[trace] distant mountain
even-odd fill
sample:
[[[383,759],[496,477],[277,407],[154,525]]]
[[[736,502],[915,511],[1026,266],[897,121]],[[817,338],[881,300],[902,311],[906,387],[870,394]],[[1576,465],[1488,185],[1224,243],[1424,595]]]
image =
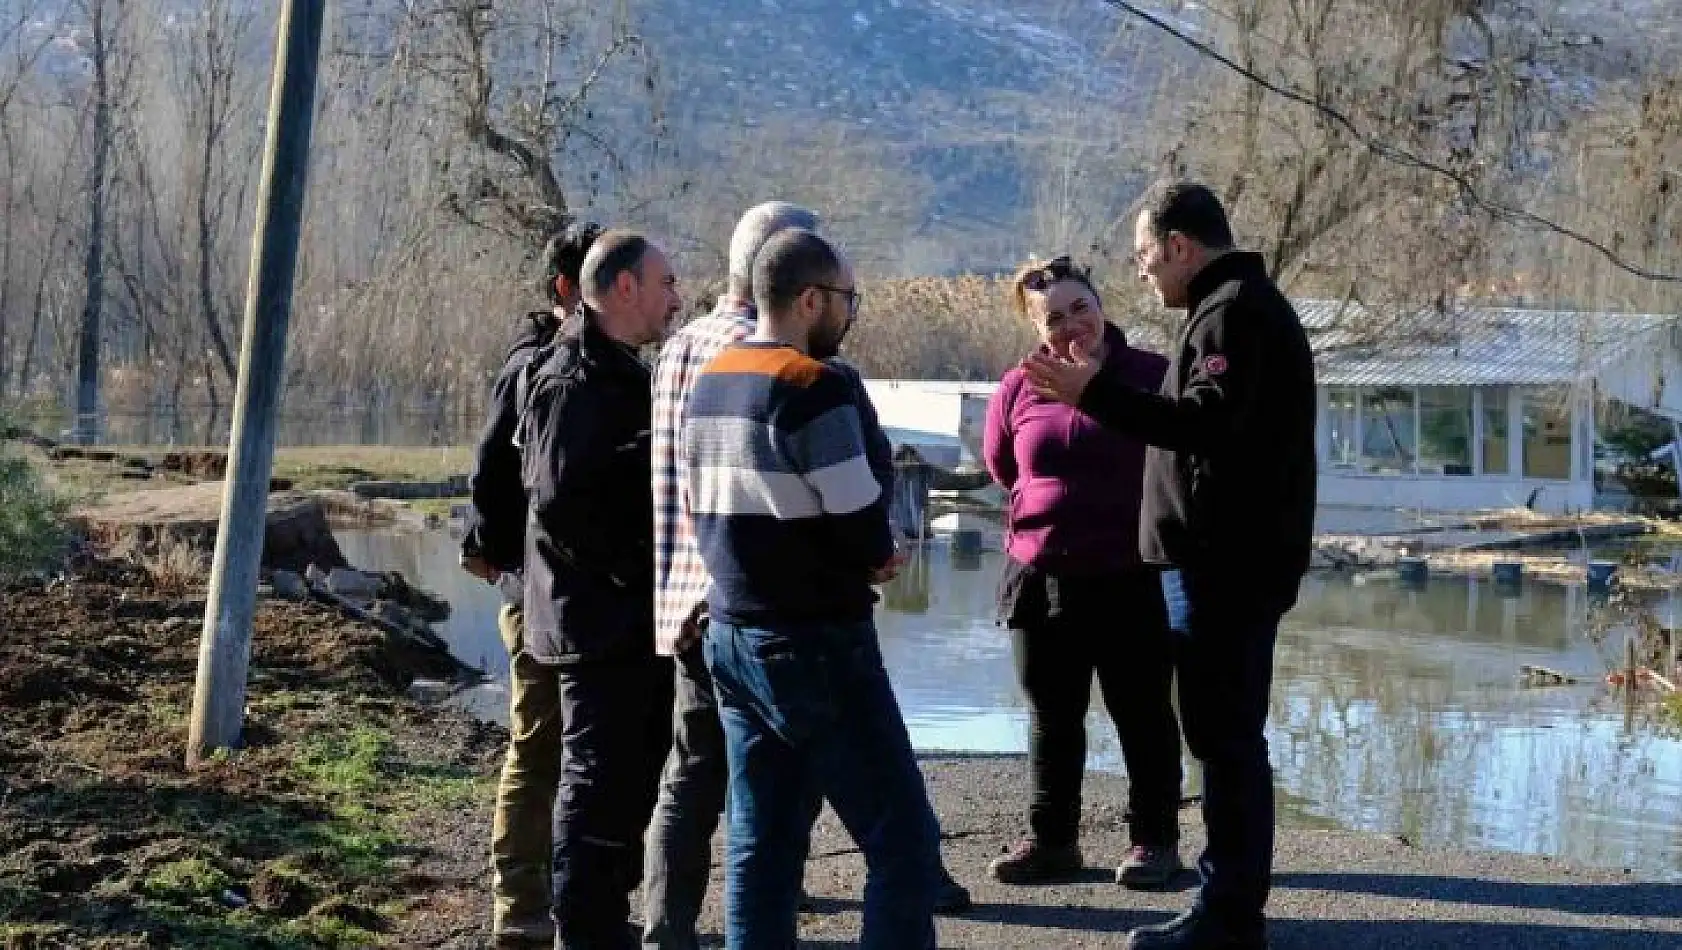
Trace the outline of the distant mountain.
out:
[[[753,129],[769,123],[836,123],[879,146],[882,154],[934,183],[921,216],[926,227],[946,232],[1008,228],[1027,197],[1020,144],[1076,96],[1126,102],[1125,89],[1146,80],[1138,64],[1105,53],[1122,21],[1114,9],[1100,0],[1039,4],[992,0],[649,0],[643,4],[643,30],[660,56],[672,113],[680,126]],[[950,266],[991,266],[998,261],[972,258],[943,262]]]

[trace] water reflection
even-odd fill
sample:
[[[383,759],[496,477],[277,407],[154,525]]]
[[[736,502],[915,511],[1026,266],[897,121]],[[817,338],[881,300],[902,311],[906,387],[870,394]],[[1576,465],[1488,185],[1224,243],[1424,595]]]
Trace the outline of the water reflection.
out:
[[[1498,592],[1489,582],[1437,579],[1419,591],[1317,575],[1305,583],[1301,604],[1287,620],[1278,649],[1270,731],[1282,811],[1289,821],[1402,834],[1429,846],[1511,849],[1682,879],[1682,742],[1638,721],[1631,723],[1597,683],[1608,662],[1586,635],[1591,603],[1584,589],[1527,583],[1517,591]],[[919,550],[898,579],[884,588],[879,618],[883,651],[916,744],[925,749],[1018,752],[1026,748],[1026,716],[1014,680],[1008,637],[992,623],[999,554],[954,563],[946,547]],[[455,568],[455,543],[441,533],[403,537],[386,533],[344,532],[340,542],[353,564],[405,571],[457,605],[445,633],[463,658],[500,674],[506,663],[494,626],[498,594]],[[1581,687],[1525,690],[1518,685],[1521,664],[1550,667],[1587,678]],[[1088,730],[1092,768],[1121,770],[1121,759],[1113,730],[1097,722]],[[506,693],[493,686],[476,703],[484,714],[501,715]]]

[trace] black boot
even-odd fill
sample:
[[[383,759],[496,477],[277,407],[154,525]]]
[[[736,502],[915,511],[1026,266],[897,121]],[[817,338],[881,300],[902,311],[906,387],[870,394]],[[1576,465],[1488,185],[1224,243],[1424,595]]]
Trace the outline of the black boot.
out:
[[[1260,924],[1246,928],[1237,928],[1211,915],[1201,907],[1195,907],[1186,913],[1165,923],[1136,929],[1131,932],[1126,947],[1130,950],[1267,950],[1265,926]]]

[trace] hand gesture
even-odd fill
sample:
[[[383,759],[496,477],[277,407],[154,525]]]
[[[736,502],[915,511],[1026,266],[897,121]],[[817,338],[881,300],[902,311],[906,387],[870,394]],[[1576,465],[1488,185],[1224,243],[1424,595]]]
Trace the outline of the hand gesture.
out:
[[[1042,397],[1077,406],[1087,386],[1100,369],[1100,363],[1092,360],[1080,344],[1071,344],[1067,360],[1048,353],[1036,352],[1023,361],[1023,368],[1033,389]]]
[[[891,581],[898,575],[899,571],[907,561],[909,557],[903,551],[896,551],[887,563],[873,571],[871,575],[871,584],[876,585],[884,584]]]
[[[462,554],[459,561],[461,567],[470,574],[492,584],[496,583],[500,572],[481,556]]]
[[[705,632],[706,602],[701,600],[690,612],[681,625],[679,635],[673,646],[674,653],[679,654],[685,653],[698,644]]]

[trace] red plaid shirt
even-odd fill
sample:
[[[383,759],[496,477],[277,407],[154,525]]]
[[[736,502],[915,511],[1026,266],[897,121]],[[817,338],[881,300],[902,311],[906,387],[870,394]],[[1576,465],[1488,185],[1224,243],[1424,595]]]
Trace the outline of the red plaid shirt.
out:
[[[710,581],[689,525],[684,487],[687,475],[682,462],[681,431],[684,409],[699,370],[727,346],[753,334],[758,319],[753,307],[722,298],[714,312],[681,328],[662,347],[653,377],[652,487],[654,500],[655,562],[655,647],[659,654],[672,655],[684,623],[704,600]]]

